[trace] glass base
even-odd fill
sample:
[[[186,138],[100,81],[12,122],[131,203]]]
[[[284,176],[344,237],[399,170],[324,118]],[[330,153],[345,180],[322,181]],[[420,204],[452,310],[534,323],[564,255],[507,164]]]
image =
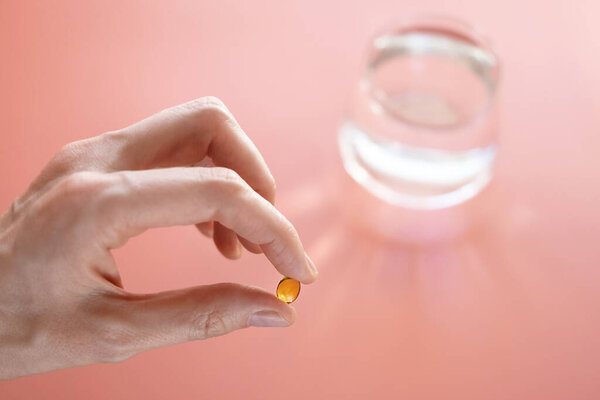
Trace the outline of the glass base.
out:
[[[339,144],[345,169],[353,179],[375,196],[391,204],[412,209],[438,209],[457,205],[473,197],[487,185],[491,178],[491,170],[496,154],[495,144],[482,148],[478,148],[465,151],[451,151],[414,147],[372,138],[351,121],[347,121],[340,127]]]

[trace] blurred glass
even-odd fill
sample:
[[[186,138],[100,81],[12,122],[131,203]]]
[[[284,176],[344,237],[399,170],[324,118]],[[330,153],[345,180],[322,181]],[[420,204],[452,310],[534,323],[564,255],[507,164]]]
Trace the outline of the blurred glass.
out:
[[[496,109],[494,105],[499,73],[499,60],[485,39],[468,25],[448,18],[428,17],[411,20],[377,36],[369,44],[364,70],[352,97],[349,111],[340,129],[339,142],[345,168],[352,177],[374,195],[392,204],[414,209],[437,209],[459,204],[479,193],[489,182],[496,153]]]

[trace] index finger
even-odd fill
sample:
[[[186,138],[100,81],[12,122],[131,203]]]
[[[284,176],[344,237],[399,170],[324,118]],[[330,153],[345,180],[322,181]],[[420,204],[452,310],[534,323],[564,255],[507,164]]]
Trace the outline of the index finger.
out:
[[[203,160],[206,156],[210,157],[215,165],[228,168],[237,172],[253,189],[270,202],[274,203],[275,191],[275,182],[264,160],[256,147],[242,129],[224,104],[217,98],[211,96],[197,99],[184,104],[169,108],[124,129],[104,134],[117,156],[110,164],[113,170],[138,170],[162,167],[191,165]]]
[[[97,238],[103,247],[109,249],[120,247],[130,237],[150,228],[194,224],[207,221],[217,221],[260,246],[275,268],[284,275],[309,283],[315,280],[318,273],[314,265],[305,252],[296,229],[273,205],[253,190],[234,171],[223,168],[168,168],[139,171],[123,171],[107,175],[104,188],[94,196],[100,217],[98,225],[103,227],[97,231]]]

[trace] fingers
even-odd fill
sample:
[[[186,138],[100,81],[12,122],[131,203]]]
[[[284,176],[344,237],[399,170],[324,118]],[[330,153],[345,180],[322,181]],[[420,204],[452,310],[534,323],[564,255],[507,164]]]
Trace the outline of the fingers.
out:
[[[105,144],[112,148],[112,154],[118,154],[118,158],[113,161],[113,170],[135,170],[171,166],[184,166],[196,164],[208,156],[215,165],[233,169],[255,190],[272,203],[275,195],[275,186],[273,178],[265,162],[257,149],[241,128],[227,108],[219,99],[212,97],[204,97],[163,111],[120,131],[106,134]]]
[[[20,200],[23,204],[43,188],[49,188],[63,176],[80,171],[112,172],[122,170],[135,170],[174,166],[201,165],[205,166],[216,165],[233,169],[255,190],[269,201],[274,203],[275,191],[274,180],[264,160],[252,142],[246,135],[227,108],[220,100],[214,97],[204,97],[163,111],[124,129],[81,141],[68,144],[57,154]],[[251,252],[261,253],[260,247],[240,238],[237,242],[232,239],[233,232],[224,233],[215,238],[226,258],[238,257],[239,241]]]
[[[210,222],[204,222],[196,224],[197,229],[208,238],[212,238],[214,233],[214,226],[212,221],[208,221]]]
[[[108,134],[109,140],[105,141],[115,148],[111,153],[120,155],[113,164],[115,170],[126,170],[145,169],[166,166],[185,166],[194,164],[222,166],[235,170],[250,186],[273,204],[275,195],[275,185],[274,180],[262,156],[223,103],[216,97],[204,97],[163,111],[121,131]],[[214,237],[215,244],[225,257],[235,259],[241,256],[240,242],[232,232],[221,226]],[[244,247],[254,253],[261,253],[260,247],[243,240]]]
[[[275,193],[275,186],[273,178],[261,155],[223,103],[215,97],[204,97],[163,111],[124,129],[108,133],[88,139],[67,144],[60,150],[23,195],[19,198],[19,203],[23,204],[50,188],[64,176],[82,171],[111,172],[122,170],[136,170],[170,166],[209,165],[216,165],[234,169],[255,190],[273,204]]]
[[[240,242],[243,246],[245,248],[252,253],[257,254],[261,254],[262,250],[259,245],[256,244],[244,238],[245,237],[238,236],[238,238]]]
[[[226,257],[234,260],[240,258],[242,254],[242,246],[235,232],[227,228],[218,222],[214,222],[214,233],[213,238],[215,245],[220,252]]]
[[[117,348],[113,357],[118,360],[149,349],[195,340],[200,340],[225,334],[235,330],[251,326],[264,327],[283,327],[291,325],[295,320],[295,312],[293,308],[262,289],[235,284],[227,283],[192,288],[149,295],[128,295],[124,298],[110,299],[109,313],[111,327],[109,331],[113,347]]]
[[[249,241],[260,246],[267,257],[280,273],[297,279],[307,284],[316,279],[317,272],[307,259],[297,233],[291,223],[271,204],[249,187],[234,171],[222,168],[211,168],[189,167],[134,171],[123,171],[112,175],[115,181],[110,189],[95,197],[101,202],[99,220],[102,244],[108,248],[121,246],[129,237],[153,227],[194,224],[215,220],[214,235],[217,245],[232,252],[236,251],[232,244],[233,239],[224,237],[219,225],[232,230]]]
[[[214,234],[214,225],[212,221],[208,221],[210,222],[205,222],[197,224],[196,225],[199,231],[204,235],[209,238],[213,238]],[[255,254],[262,254],[262,249],[257,244],[253,243],[242,237],[236,237],[243,246],[245,248],[249,251]],[[222,239],[216,239],[220,241]],[[221,249],[218,250],[222,251]]]

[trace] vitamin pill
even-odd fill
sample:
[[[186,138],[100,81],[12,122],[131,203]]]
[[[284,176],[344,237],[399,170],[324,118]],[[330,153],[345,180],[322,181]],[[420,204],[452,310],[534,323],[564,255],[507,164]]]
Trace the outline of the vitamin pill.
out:
[[[278,298],[283,301],[289,304],[296,300],[299,294],[301,286],[299,281],[288,277],[284,277],[279,283],[277,287],[276,293]]]

